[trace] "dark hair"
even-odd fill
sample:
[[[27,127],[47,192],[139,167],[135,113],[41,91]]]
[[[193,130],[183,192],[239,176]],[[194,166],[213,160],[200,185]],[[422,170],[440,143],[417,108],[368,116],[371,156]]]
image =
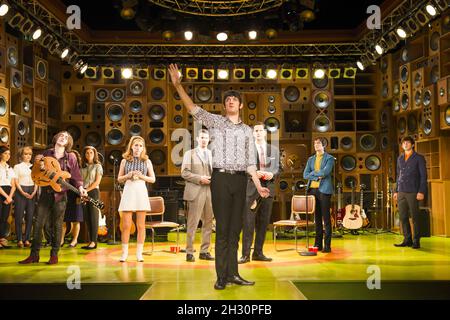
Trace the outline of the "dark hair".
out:
[[[261,121],[257,121],[253,126],[253,128],[256,126],[263,126],[264,129],[266,129],[265,123]]]
[[[199,135],[203,133],[204,134],[208,134],[209,136],[209,131],[206,129],[200,129],[198,132]]]
[[[320,137],[318,137],[314,139],[313,142],[320,141],[322,145],[322,147],[323,145],[325,149],[325,146],[324,139]]]
[[[226,99],[229,97],[235,97],[239,100],[239,104],[241,104],[243,103],[242,98],[240,92],[239,92],[235,90],[229,90],[225,92],[223,98],[223,104],[225,104]]]
[[[98,157],[98,153],[95,147],[91,146],[85,146],[83,150],[82,165],[82,167],[87,167],[88,162],[86,158],[86,154],[87,150],[92,150],[94,153],[93,163],[95,164],[99,164],[100,162]]]
[[[5,152],[11,150],[6,146],[0,146],[0,155],[4,153]]]
[[[415,142],[413,137],[411,136],[406,136],[402,138],[401,143],[402,143],[406,141],[410,142],[413,145],[415,145]]]

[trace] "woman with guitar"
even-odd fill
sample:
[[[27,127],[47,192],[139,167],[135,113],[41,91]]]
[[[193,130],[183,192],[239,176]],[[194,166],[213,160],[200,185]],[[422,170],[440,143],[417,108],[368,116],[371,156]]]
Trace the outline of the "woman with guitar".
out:
[[[68,185],[72,185],[74,190],[78,191],[82,197],[88,196],[84,188],[80,171],[75,154],[70,152],[73,144],[73,140],[70,134],[66,131],[61,131],[53,137],[53,141],[54,148],[48,149],[44,152],[42,156],[37,156],[33,165],[32,173],[33,181],[37,184],[41,186],[43,181],[46,182],[44,178],[48,178],[48,185],[41,188],[41,193],[38,202],[31,252],[29,257],[19,262],[21,264],[38,263],[43,229],[45,221],[49,218],[53,223],[53,229],[52,246],[50,258],[47,264],[54,264],[58,263],[58,254],[60,246],[63,219],[67,201],[67,195]],[[64,177],[70,178],[70,184],[64,185]],[[52,166],[45,166],[52,163]]]
[[[12,198],[16,189],[14,181],[15,175],[14,170],[9,166],[8,162],[10,158],[10,152],[9,148],[5,146],[1,146],[0,149],[0,248],[9,248],[6,238],[8,231],[9,233],[8,219],[10,211],[11,204],[14,200]]]
[[[103,169],[98,158],[98,152],[93,146],[86,146],[83,151],[81,175],[82,174],[84,186],[89,196],[94,199],[99,199],[100,197],[99,185],[103,175]],[[84,214],[88,228],[89,239],[90,243],[82,248],[88,250],[92,250],[97,248],[97,239],[99,224],[99,211],[95,206],[88,202],[84,207]]]
[[[146,153],[145,142],[143,138],[139,136],[133,136],[128,144],[126,151],[123,153],[118,175],[118,182],[125,184],[118,211],[122,212],[123,226],[121,237],[122,243],[122,255],[119,261],[126,262],[128,255],[128,245],[132,220],[132,213],[136,211],[137,233],[137,242],[136,257],[138,262],[143,262],[143,249],[145,238],[145,224],[146,212],[151,210],[146,183],[155,183],[155,176],[152,164]]]

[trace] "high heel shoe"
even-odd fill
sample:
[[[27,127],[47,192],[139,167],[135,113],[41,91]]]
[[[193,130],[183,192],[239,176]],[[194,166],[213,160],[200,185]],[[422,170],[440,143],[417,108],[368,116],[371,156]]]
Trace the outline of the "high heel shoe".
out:
[[[74,243],[76,244],[69,244],[69,246],[67,247],[74,248],[76,247],[78,243]]]
[[[83,248],[87,250],[93,250],[97,248],[97,243],[94,243],[96,244],[92,247],[88,246],[90,245],[83,247]]]

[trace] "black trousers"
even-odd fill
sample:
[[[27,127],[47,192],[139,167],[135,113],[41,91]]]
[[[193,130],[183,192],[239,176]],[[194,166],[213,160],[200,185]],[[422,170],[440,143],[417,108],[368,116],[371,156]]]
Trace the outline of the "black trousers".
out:
[[[213,171],[211,181],[211,187],[212,205],[216,222],[215,259],[216,274],[219,279],[225,279],[232,276],[238,275],[238,246],[240,234],[242,227],[243,214],[245,207],[247,179],[247,175],[224,173]]]
[[[249,256],[253,242],[254,234],[255,238],[253,254],[263,254],[263,249],[267,228],[269,224],[274,200],[272,196],[266,198],[262,198],[261,201],[260,206],[257,212],[251,212],[250,207],[259,196],[258,191],[254,194],[246,196],[246,207],[244,212],[243,223],[242,252],[242,256]]]
[[[410,193],[398,192],[398,203],[399,215],[403,233],[404,237],[404,242],[408,242],[410,243],[414,240],[414,243],[420,243],[419,217],[419,201],[416,199],[417,193]],[[409,219],[410,215],[413,223],[414,233],[414,239],[412,237],[410,224]]]
[[[16,191],[15,198],[15,206],[14,210],[17,241],[30,241],[31,232],[33,221],[33,217],[35,210],[35,198],[31,199],[26,198],[18,191]],[[21,186],[22,190],[30,195],[34,190],[34,186]],[[22,221],[25,216],[25,236],[23,236],[22,231]]]
[[[315,208],[315,229],[316,233],[314,246],[318,247],[322,247],[331,248],[331,237],[332,233],[330,213],[331,201],[331,195],[327,194],[321,193],[318,188],[309,188],[309,194],[314,195],[316,203]],[[324,245],[323,243],[323,224],[325,227],[325,234]]]
[[[62,228],[67,199],[66,195],[60,202],[55,202],[53,192],[49,192],[43,191],[39,199],[37,207],[35,225],[34,224],[33,238],[30,256],[39,256],[42,238],[42,233],[45,223],[49,222],[52,227],[51,234],[51,243],[52,247],[51,251],[51,255],[54,256],[58,254],[60,247]]]
[[[9,226],[7,222],[9,216],[11,204],[6,204],[3,202],[7,199],[6,198],[0,195],[0,238],[5,238],[6,236],[9,232]],[[11,190],[11,186],[1,186],[5,193],[9,194]]]
[[[99,225],[99,213],[98,209],[88,202],[86,205],[83,205],[84,219],[85,220],[87,224],[87,228],[89,236],[89,241],[92,242],[97,242],[98,229]],[[98,189],[94,189],[90,191],[89,190],[88,194],[92,199],[98,200],[99,198],[99,191]]]

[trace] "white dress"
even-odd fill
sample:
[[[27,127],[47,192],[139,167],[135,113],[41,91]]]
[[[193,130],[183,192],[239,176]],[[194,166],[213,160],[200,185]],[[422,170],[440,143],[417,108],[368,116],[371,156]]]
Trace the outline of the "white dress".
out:
[[[124,187],[121,199],[118,210],[122,212],[127,211],[149,211],[151,210],[147,187],[145,181],[141,179],[136,180],[127,180]],[[133,158],[133,161],[126,161],[125,166],[125,174],[131,171],[137,170],[141,171],[146,176],[148,169],[146,161],[143,161],[138,158]]]

